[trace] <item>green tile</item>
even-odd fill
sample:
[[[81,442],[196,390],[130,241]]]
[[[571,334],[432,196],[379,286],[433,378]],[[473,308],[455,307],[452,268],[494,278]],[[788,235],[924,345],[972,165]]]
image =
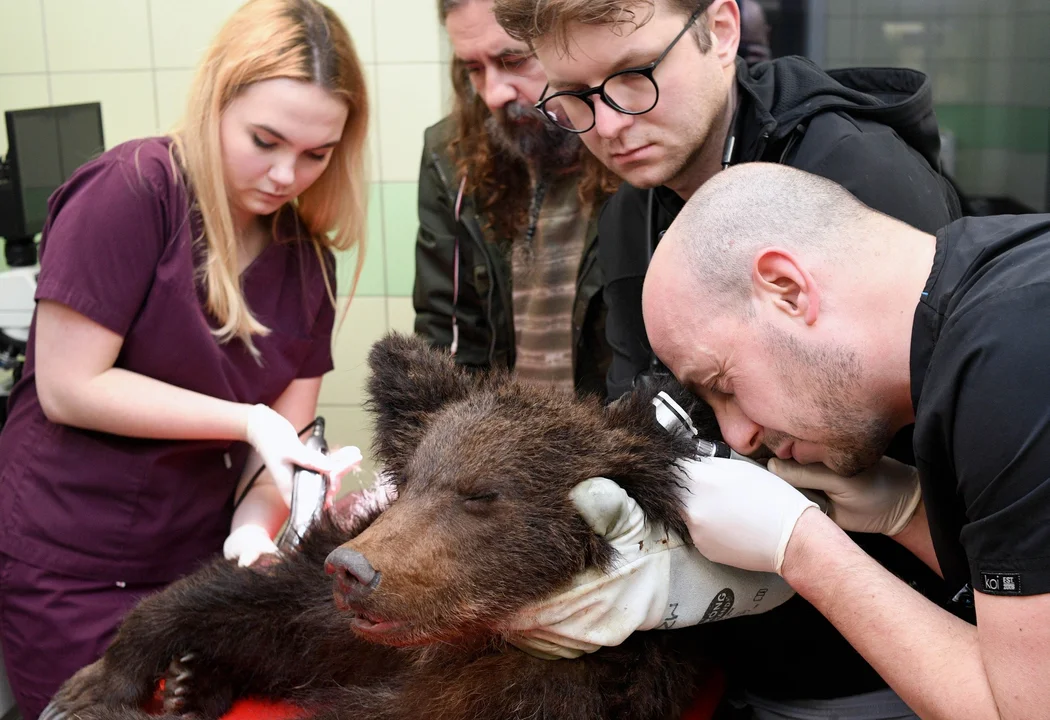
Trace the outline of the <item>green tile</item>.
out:
[[[411,296],[414,280],[414,251],[418,225],[417,196],[417,183],[382,183],[383,230],[385,241],[386,276],[387,280],[386,291],[388,296],[403,297]]]
[[[384,272],[384,254],[382,245],[383,231],[381,193],[379,183],[370,184],[365,263],[357,285],[356,296],[377,297],[386,295],[386,280]],[[338,292],[341,297],[349,294],[356,265],[356,254],[351,252],[337,254]]]
[[[995,105],[937,105],[936,112],[940,127],[955,134],[960,149],[1000,149],[1030,153],[1045,153],[1050,151],[1050,108],[1042,108]]]

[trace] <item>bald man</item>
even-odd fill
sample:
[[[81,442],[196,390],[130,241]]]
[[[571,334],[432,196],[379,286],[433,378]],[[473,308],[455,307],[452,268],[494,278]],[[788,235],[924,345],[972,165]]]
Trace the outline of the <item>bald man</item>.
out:
[[[678,378],[713,407],[725,440],[740,454],[752,454],[764,446],[777,453],[767,469],[746,460],[710,458],[681,461],[683,516],[696,549],[709,561],[750,571],[776,573],[822,613],[886,680],[911,711],[902,715],[887,698],[858,698],[854,706],[756,706],[755,718],[857,718],[918,716],[928,720],[1047,718],[1050,699],[1050,374],[1050,215],[963,218],[932,236],[866,207],[836,183],[786,166],[751,163],[720,172],[690,199],[655,252],[643,288],[643,313],[653,350]],[[600,581],[585,573],[565,595],[585,609],[529,631],[538,637],[613,646],[642,626],[587,625],[596,609],[627,618],[673,595],[668,588],[695,570],[668,555],[661,575],[621,571]],[[938,605],[879,565],[854,540],[882,535],[958,589],[951,600]],[[917,467],[886,457],[891,439],[911,430]],[[584,518],[595,515],[596,494],[574,491],[573,498]],[[621,515],[626,517],[633,501],[623,495]],[[556,597],[545,606],[565,607]]]
[[[765,445],[778,455],[768,466],[790,484],[758,466],[732,460],[689,463],[685,514],[695,546],[710,560],[752,570],[775,571],[830,620],[922,718],[1046,718],[1050,692],[1050,371],[1050,214],[958,220],[932,236],[872,210],[832,182],[782,165],[748,164],[722,172],[694,194],[658,247],[644,283],[643,312],[653,350],[678,378],[713,407],[726,441],[744,455]],[[842,530],[888,535],[959,589],[954,606],[938,607],[863,553]],[[893,436],[913,425],[916,468],[883,457]],[[827,516],[793,486],[821,492],[829,503]]]

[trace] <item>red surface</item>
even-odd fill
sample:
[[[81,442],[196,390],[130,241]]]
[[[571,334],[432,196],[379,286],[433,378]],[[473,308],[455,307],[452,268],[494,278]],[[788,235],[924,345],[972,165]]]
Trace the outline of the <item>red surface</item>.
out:
[[[237,701],[229,713],[224,716],[224,720],[295,720],[306,716],[302,709],[287,703],[277,703],[248,699]]]
[[[236,702],[231,711],[224,716],[224,720],[297,720],[306,716],[300,708],[287,703],[277,703],[255,700],[241,700]],[[715,672],[710,675],[706,684],[701,690],[695,703],[683,716],[682,720],[708,720],[712,717],[724,690],[724,680],[720,673]]]

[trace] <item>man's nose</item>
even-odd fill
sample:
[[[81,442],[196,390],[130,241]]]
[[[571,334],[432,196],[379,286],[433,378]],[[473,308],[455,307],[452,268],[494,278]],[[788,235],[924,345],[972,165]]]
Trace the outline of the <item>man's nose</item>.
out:
[[[626,127],[633,123],[633,117],[618,111],[608,105],[599,96],[592,96],[595,116],[595,124],[594,129],[602,139],[612,139],[619,135]]]
[[[491,112],[496,113],[509,103],[517,99],[519,93],[506,74],[499,71],[488,72],[482,94],[482,99]]]
[[[752,421],[737,408],[735,403],[729,402],[720,410],[716,414],[723,437],[733,450],[744,455],[751,455],[762,447],[763,432],[762,426]]]

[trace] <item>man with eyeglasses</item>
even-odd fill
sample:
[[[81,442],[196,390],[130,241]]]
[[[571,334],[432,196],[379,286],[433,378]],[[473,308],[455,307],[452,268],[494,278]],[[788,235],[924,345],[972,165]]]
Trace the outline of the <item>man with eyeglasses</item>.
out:
[[[642,317],[642,282],[656,243],[692,194],[724,167],[758,160],[789,165],[834,180],[872,208],[930,234],[959,216],[958,198],[939,170],[939,139],[929,83],[923,74],[907,70],[841,70],[827,74],[803,58],[788,57],[749,67],[736,57],[740,30],[739,7],[733,0],[495,0],[496,17],[511,36],[532,45],[549,81],[538,107],[552,124],[580,137],[593,154],[626,181],[605,206],[599,222],[599,260],[605,280],[606,328],[614,359],[608,377],[608,396],[613,400],[655,374],[666,372],[651,351]],[[721,651],[737,700],[748,705],[745,718],[905,718],[914,716],[871,667],[811,605],[797,597],[773,612],[710,625],[712,644]],[[855,535],[856,542],[883,565],[936,602],[951,606],[953,598],[939,577],[884,536]],[[748,455],[769,455],[760,433],[733,448]],[[898,437],[887,454],[913,465],[908,438]]]
[[[548,124],[533,107],[545,85],[542,68],[526,44],[510,38],[495,20],[491,0],[438,0],[438,11],[453,48],[452,78],[455,93],[453,113],[426,131],[419,185],[419,229],[416,246],[415,331],[436,346],[451,348],[457,363],[473,368],[510,367],[520,379],[588,393],[602,394],[610,356],[603,332],[602,282],[596,259],[597,210],[620,180],[588,154],[579,137]]]

